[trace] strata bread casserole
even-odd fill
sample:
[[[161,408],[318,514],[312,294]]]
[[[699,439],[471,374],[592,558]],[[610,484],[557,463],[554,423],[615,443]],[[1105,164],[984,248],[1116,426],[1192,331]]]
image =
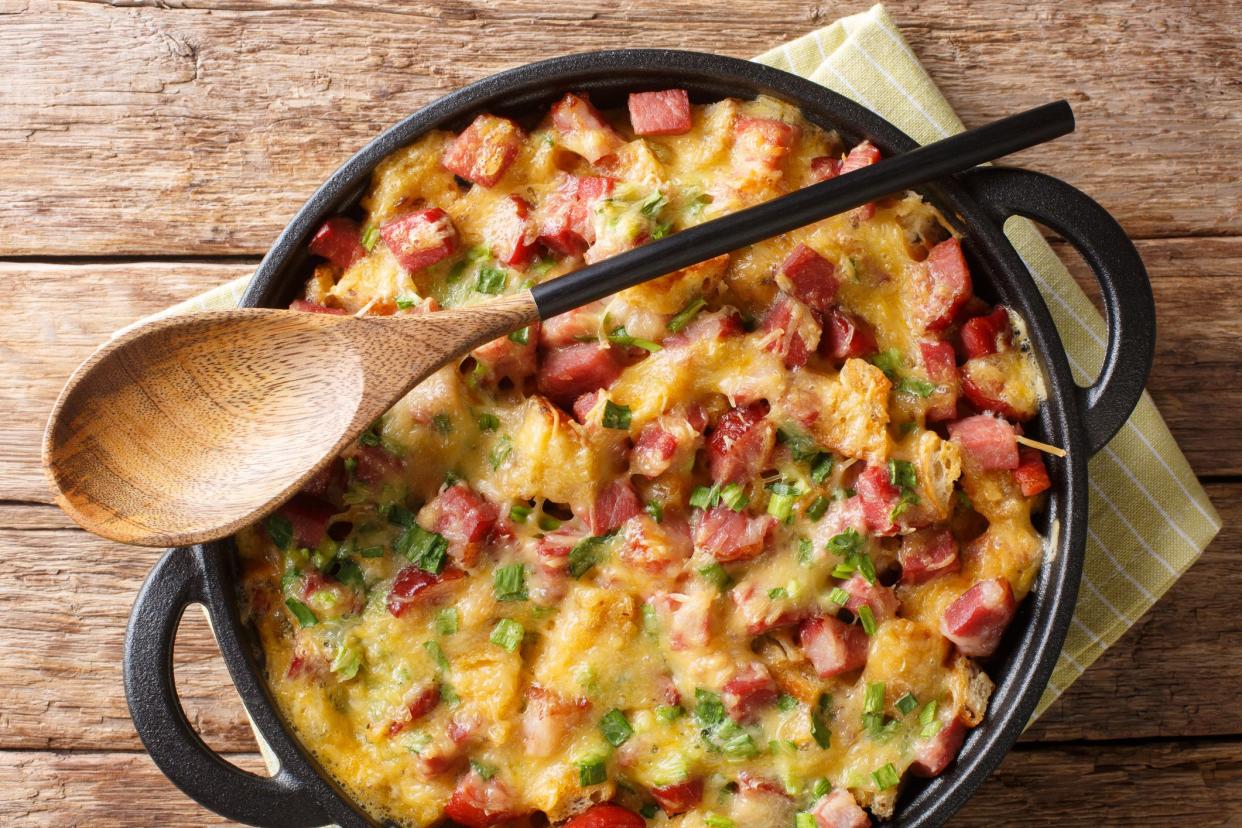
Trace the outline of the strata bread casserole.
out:
[[[420,384],[273,517],[240,533],[244,615],[257,627],[273,697],[302,742],[370,815],[405,825],[745,828],[854,828],[891,815],[903,778],[940,775],[984,716],[992,684],[975,660],[991,656],[1040,567],[1043,544],[1030,519],[1050,481],[1039,453],[1025,446],[1020,424],[1036,415],[1042,385],[1016,314],[977,299],[959,242],[933,207],[909,192],[683,270],[489,343]],[[683,89],[631,94],[627,111],[600,113],[584,95],[567,94],[536,124],[481,114],[459,134],[433,131],[380,163],[355,218],[331,217],[309,242],[317,265],[294,309],[320,313],[415,314],[486,301],[718,216],[880,160],[867,141],[851,148],[773,98],[692,105]]]

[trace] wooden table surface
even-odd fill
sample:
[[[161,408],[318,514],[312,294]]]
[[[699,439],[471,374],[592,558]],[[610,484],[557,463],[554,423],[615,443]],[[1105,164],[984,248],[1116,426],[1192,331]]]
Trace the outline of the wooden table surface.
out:
[[[742,4],[711,0],[434,2],[235,0],[125,0],[121,3],[0,0],[0,237],[0,283],[8,287],[17,322],[0,329],[0,410],[8,411],[0,434],[0,825],[160,826],[223,824],[167,783],[147,758],[127,716],[119,667],[124,621],[154,553],[103,542],[73,527],[50,503],[37,461],[40,435],[50,404],[69,371],[115,328],[251,269],[281,227],[323,178],[379,130],[444,92],[504,68],[571,50],[664,45],[748,56],[865,6],[786,0]],[[1161,325],[1151,391],[1226,522],[1224,531],[1182,581],[1036,724],[953,825],[1117,826],[1242,824],[1242,613],[1242,445],[1235,422],[1242,408],[1242,122],[1242,15],[1233,0],[1007,4],[998,0],[930,0],[889,6],[909,42],[969,125],[1064,95],[1078,111],[1079,133],[1016,160],[1059,175],[1097,197],[1135,237],[1153,278]],[[178,682],[192,719],[209,743],[245,767],[258,768],[255,746],[204,623],[192,612],[178,638]]]

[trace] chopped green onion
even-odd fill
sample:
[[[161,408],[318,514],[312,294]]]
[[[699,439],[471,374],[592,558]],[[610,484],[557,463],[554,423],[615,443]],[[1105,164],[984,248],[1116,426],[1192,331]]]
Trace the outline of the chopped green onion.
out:
[[[432,423],[435,430],[442,435],[450,434],[453,430],[452,420],[447,414],[435,414],[432,419]]]
[[[439,686],[441,700],[449,707],[456,707],[461,701],[459,696],[451,685],[443,681]]]
[[[897,348],[892,348],[885,351],[877,353],[870,358],[870,362],[877,367],[892,381],[896,379],[902,364],[901,353]]]
[[[863,710],[864,714],[875,714],[883,712],[885,692],[886,686],[884,682],[872,682],[867,684],[864,697],[864,703]]]
[[[781,521],[789,521],[792,517],[792,509],[798,496],[787,494],[779,494],[774,492],[769,499],[767,509],[767,513]]]
[[[640,212],[644,215],[649,217],[654,216],[666,205],[667,201],[666,197],[658,191],[656,191],[644,199],[639,205]]]
[[[361,238],[361,244],[368,252],[373,249],[380,235],[379,230],[376,226],[368,224],[364,229]]]
[[[346,558],[337,560],[334,574],[337,580],[344,584],[355,587],[360,589],[365,587],[365,581],[363,573],[360,567],[352,559]]]
[[[718,561],[702,567],[698,570],[699,574],[719,589],[717,590],[724,591],[731,583],[731,577],[721,565]]]
[[[799,538],[798,545],[798,560],[804,566],[810,566],[813,561],[813,544],[807,537]]]
[[[543,531],[547,532],[554,531],[560,527],[562,522],[555,518],[548,515],[541,515],[537,521],[538,528]]]
[[[781,694],[777,700],[777,707],[784,712],[788,712],[796,708],[799,703],[796,697],[789,694]]]
[[[937,711],[937,701],[933,699],[925,705],[919,716],[919,723],[921,727],[920,735],[924,738],[931,738],[935,736],[941,728],[941,724],[936,717]]]
[[[900,783],[900,777],[892,763],[888,763],[871,774],[872,778],[877,786],[882,790],[894,787]]]
[[[374,447],[380,445],[380,437],[376,430],[378,424],[376,424],[359,436],[359,442],[363,445]]]
[[[684,710],[679,706],[660,705],[655,708],[655,715],[660,721],[667,722],[671,722],[679,718],[684,714]]]
[[[898,391],[922,398],[927,398],[936,390],[936,386],[929,382],[913,378],[903,378],[898,384]]]
[[[593,536],[584,539],[575,545],[571,550],[568,557],[568,567],[569,573],[575,580],[579,578],[597,564],[600,558],[605,538],[601,536]]]
[[[825,452],[818,455],[813,461],[811,468],[811,479],[817,485],[822,485],[827,479],[833,470],[835,463],[835,456],[829,453]]]
[[[659,621],[656,610],[652,604],[648,603],[644,603],[641,608],[641,612],[644,631],[651,636],[655,636],[659,630]]]
[[[895,703],[896,708],[900,711],[903,716],[908,714],[918,707],[918,701],[914,694],[908,692],[900,698]]]
[[[831,573],[832,577],[837,578],[849,578],[854,574],[855,568],[848,564],[840,564],[835,565]]]
[[[627,741],[633,734],[633,730],[624,713],[618,709],[612,709],[600,719],[599,727],[605,739],[614,747],[619,747]]]
[[[847,557],[859,550],[862,545],[862,537],[856,530],[851,528],[830,538],[827,544],[829,550],[843,557]]]
[[[501,293],[505,288],[508,274],[506,270],[492,267],[488,265],[484,265],[479,268],[478,279],[476,283],[476,290],[481,293],[493,295]]]
[[[783,600],[789,598],[787,590],[783,587],[776,587],[769,590],[767,594],[770,600]]]
[[[273,514],[266,519],[265,526],[269,537],[278,550],[284,550],[290,547],[294,538],[292,524],[288,518],[280,514]]]
[[[351,646],[342,646],[337,650],[330,668],[331,672],[338,674],[343,682],[353,679],[360,669],[362,662],[361,654]]]
[[[720,493],[720,500],[733,511],[741,511],[746,507],[749,502],[749,497],[741,484],[733,483],[724,487]]]
[[[610,400],[606,400],[602,420],[602,427],[619,430],[628,430],[631,422],[631,409],[627,406],[616,404]]]
[[[831,735],[825,717],[830,700],[828,694],[821,694],[816,705],[810,709],[810,717],[811,735],[820,748],[827,750],[831,744]]]
[[[432,574],[439,574],[445,563],[448,546],[448,540],[440,534],[427,531],[416,523],[412,523],[403,530],[396,543],[397,550],[421,569]]]
[[[665,238],[672,229],[672,223],[662,223],[655,226],[652,230],[650,235],[652,240],[659,240]]]
[[[704,816],[704,825],[708,828],[735,828],[735,822],[731,819],[717,814],[711,813]]]
[[[870,605],[864,604],[859,607],[857,614],[864,632],[868,635],[874,635],[877,627],[877,623]]]
[[[675,314],[672,319],[668,322],[666,327],[670,332],[675,333],[679,332],[689,324],[693,319],[707,304],[706,300],[701,296],[696,298]]]
[[[530,327],[528,326],[512,332],[507,336],[509,340],[517,344],[525,346],[529,344]]]
[[[347,478],[353,480],[357,466],[357,458],[353,457],[349,457],[344,459],[343,463]]]
[[[692,507],[704,509],[708,509],[713,507],[719,503],[721,490],[718,482],[709,487],[699,486],[694,489],[690,497],[689,502]]]
[[[419,301],[416,297],[398,296],[395,301],[398,309],[404,310],[415,306]]]
[[[890,521],[894,521],[907,510],[909,506],[918,504],[920,501],[918,494],[912,490],[907,489],[902,492],[901,497],[890,513]]]
[[[434,620],[434,624],[436,631],[439,635],[446,636],[456,633],[459,629],[459,615],[458,610],[454,607],[450,607],[439,610],[436,615]]]
[[[913,488],[917,487],[917,475],[913,464],[908,461],[890,459],[888,463],[888,470],[892,485],[900,489]]]
[[[363,558],[382,558],[386,552],[382,546],[371,546],[363,549],[359,551],[359,555]]]
[[[528,599],[528,594],[525,582],[525,567],[519,563],[499,567],[493,571],[493,589],[496,600],[501,601],[519,601]]]
[[[389,506],[385,514],[387,520],[390,524],[407,527],[414,524],[414,515],[410,510],[399,504],[395,503]]]
[[[594,757],[578,763],[579,778],[580,786],[585,787],[602,783],[608,780],[604,757]]]
[[[497,442],[493,450],[489,453],[488,460],[493,471],[498,470],[511,453],[512,449],[512,440],[508,435],[504,435]]]
[[[509,515],[510,520],[516,523],[525,523],[532,512],[532,507],[522,504],[515,504],[510,508]]]
[[[556,266],[557,262],[555,258],[548,257],[537,260],[530,268],[531,272],[538,276],[543,276]]]
[[[829,600],[833,603],[843,607],[848,601],[850,597],[849,593],[839,587],[834,587],[829,595]]]
[[[708,735],[708,744],[720,750],[727,758],[735,760],[748,759],[758,755],[759,749],[750,733],[740,727],[731,720],[726,719],[712,730]]]
[[[776,435],[790,450],[792,459],[799,462],[806,460],[813,460],[822,453],[821,449],[814,439],[797,428],[793,426],[786,425],[779,428]]]
[[[831,786],[826,778],[821,777],[814,782],[811,789],[812,796],[818,799],[820,797],[824,796],[831,790]]]
[[[712,727],[721,723],[726,719],[726,712],[719,696],[713,692],[698,688],[695,693],[696,706],[694,712],[694,717],[699,724],[704,727]]]
[[[631,336],[624,327],[617,327],[612,330],[608,337],[609,342],[620,347],[638,347],[652,353],[662,350],[662,346],[654,341]]]
[[[426,641],[423,645],[430,656],[440,670],[448,670],[450,665],[447,658],[439,644],[434,641]]]
[[[286,599],[286,605],[298,621],[301,627],[308,627],[313,626],[317,623],[317,619],[312,610],[300,601],[291,597]]]
[[[818,824],[816,818],[813,814],[806,812],[797,812],[795,816],[794,828],[817,828]]]
[[[525,633],[523,626],[519,623],[507,618],[502,618],[495,625],[489,637],[489,641],[511,653],[517,650],[521,643]]]
[[[817,496],[806,509],[805,513],[807,517],[814,521],[818,521],[825,513],[830,503],[828,499],[822,496]]]
[[[661,523],[663,518],[663,506],[660,501],[652,500],[645,505],[645,510],[656,523]]]
[[[481,778],[486,781],[491,780],[494,776],[496,772],[495,766],[473,759],[468,762],[472,770]]]
[[[649,820],[654,818],[659,811],[659,806],[653,802],[647,802],[642,805],[639,810],[640,815],[645,819]]]
[[[499,428],[500,423],[499,419],[495,414],[488,412],[484,412],[479,415],[477,420],[480,431],[487,432],[494,431]]]

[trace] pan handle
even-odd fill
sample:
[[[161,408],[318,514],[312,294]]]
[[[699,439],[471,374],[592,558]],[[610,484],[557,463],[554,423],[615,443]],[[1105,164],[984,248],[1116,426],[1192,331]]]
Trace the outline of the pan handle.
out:
[[[1091,385],[1077,389],[1086,445],[1091,455],[1101,450],[1127,420],[1142,395],[1152,363],[1156,334],[1155,306],[1149,278],[1137,250],[1117,221],[1089,196],[1057,178],[1031,171],[1000,167],[976,168],[963,176],[963,183],[1001,225],[1010,215],[1018,215],[1040,222],[1065,237],[1089,264],[1100,286],[1107,322],[1107,345],[1101,372]]]
[[[135,602],[127,628],[123,660],[124,681],[131,716],[139,736],[160,770],[187,795],[211,810],[231,820],[269,828],[311,828],[333,822],[294,776],[284,767],[272,777],[259,776],[236,767],[210,749],[189,724],[176,691],[173,669],[173,649],[176,632],[186,607],[201,600],[203,580],[199,555],[191,548],[169,550],[150,573]]]

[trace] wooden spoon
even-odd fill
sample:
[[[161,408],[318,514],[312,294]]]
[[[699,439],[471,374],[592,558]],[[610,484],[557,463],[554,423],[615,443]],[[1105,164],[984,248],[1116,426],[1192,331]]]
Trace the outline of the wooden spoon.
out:
[[[1021,113],[681,232],[521,292],[482,304],[420,315],[363,318],[268,309],[244,309],[170,317],[139,327],[106,343],[72,375],[53,410],[43,445],[43,461],[62,508],[85,529],[115,541],[150,546],[187,545],[227,536],[270,513],[420,381],[445,364],[498,337],[634,285],[1059,136],[1074,130],[1073,114],[1063,100]]]

